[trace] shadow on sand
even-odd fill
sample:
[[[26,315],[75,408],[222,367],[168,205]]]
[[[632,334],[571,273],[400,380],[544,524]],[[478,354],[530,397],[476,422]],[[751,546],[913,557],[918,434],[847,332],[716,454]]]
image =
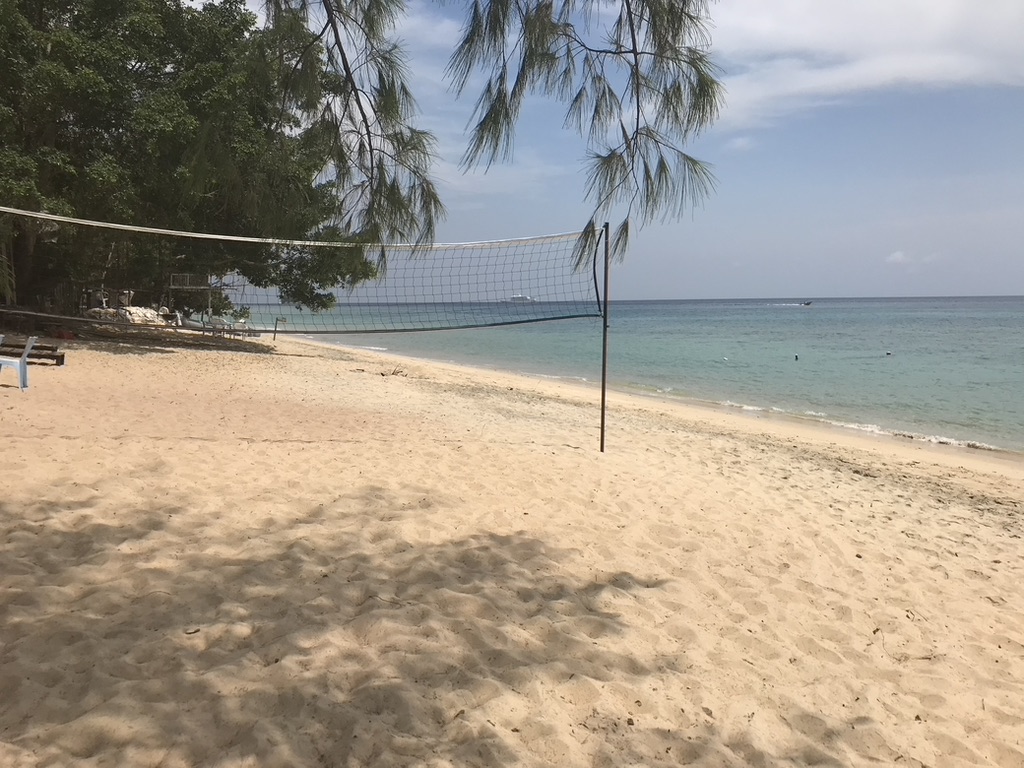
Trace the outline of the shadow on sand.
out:
[[[0,503],[0,748],[63,764],[97,757],[112,764],[397,765],[543,765],[541,754],[568,766],[582,738],[588,765],[841,765],[823,749],[775,758],[743,741],[725,744],[713,723],[699,724],[685,732],[634,724],[600,709],[600,698],[569,736],[536,709],[537,697],[579,694],[582,685],[599,689],[604,681],[641,679],[656,672],[640,655],[610,651],[602,640],[628,630],[619,616],[601,609],[606,594],[625,595],[661,585],[626,572],[586,581],[558,565],[568,556],[529,536],[486,534],[414,545],[389,532],[389,523],[417,511],[368,486],[353,494],[344,516],[321,505],[283,523],[254,518],[249,529],[218,535],[195,527],[195,516],[178,504],[118,510],[115,521],[93,513],[93,501],[42,500],[25,510]],[[672,672],[671,659],[656,671]]]

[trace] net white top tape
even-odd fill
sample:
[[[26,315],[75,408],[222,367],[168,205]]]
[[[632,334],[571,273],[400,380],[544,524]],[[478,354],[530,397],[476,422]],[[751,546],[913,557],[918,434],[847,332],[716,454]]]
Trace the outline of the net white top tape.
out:
[[[336,247],[348,245],[344,242],[332,241],[309,241],[273,238],[264,238],[183,231],[89,220],[34,211],[29,211],[6,206],[0,206],[0,213],[15,215],[63,223],[126,231],[186,238],[300,247]],[[409,244],[383,244],[390,248],[417,250],[440,248],[467,248],[486,247],[504,241],[484,241],[457,243],[421,245]],[[511,239],[520,242],[533,242],[558,241],[577,237],[579,233],[560,233],[549,235]]]

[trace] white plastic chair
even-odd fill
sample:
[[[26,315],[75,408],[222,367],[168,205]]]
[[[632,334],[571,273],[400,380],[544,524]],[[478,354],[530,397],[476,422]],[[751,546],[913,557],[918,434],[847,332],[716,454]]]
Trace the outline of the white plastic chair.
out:
[[[4,368],[9,367],[17,370],[19,377],[19,389],[23,391],[28,388],[28,369],[27,360],[31,349],[38,339],[38,337],[28,337],[25,344],[24,350],[20,358],[14,358],[0,357],[0,374]]]

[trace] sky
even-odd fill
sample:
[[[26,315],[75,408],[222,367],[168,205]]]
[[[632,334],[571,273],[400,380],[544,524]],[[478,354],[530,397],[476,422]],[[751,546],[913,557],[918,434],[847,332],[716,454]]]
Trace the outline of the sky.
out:
[[[629,253],[613,270],[613,299],[698,299],[702,298],[995,295],[1024,294],[1024,0],[719,0],[711,4],[712,54],[722,73],[726,102],[717,122],[686,150],[711,166],[717,181],[714,193],[681,220],[633,230]],[[442,73],[460,33],[462,3],[412,0],[398,34],[409,51],[412,83],[421,111],[420,123],[438,136],[440,156],[435,175],[449,214],[438,230],[439,242],[462,242],[577,231],[592,212],[584,200],[584,141],[563,127],[563,107],[539,97],[526,104],[512,162],[466,173],[459,168],[476,93],[454,96]]]

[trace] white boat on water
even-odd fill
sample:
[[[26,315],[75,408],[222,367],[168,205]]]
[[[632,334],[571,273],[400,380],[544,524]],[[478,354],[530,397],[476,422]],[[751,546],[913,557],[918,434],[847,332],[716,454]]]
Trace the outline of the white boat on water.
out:
[[[510,298],[505,301],[508,303],[532,303],[537,300],[529,296],[524,294],[513,294]]]

